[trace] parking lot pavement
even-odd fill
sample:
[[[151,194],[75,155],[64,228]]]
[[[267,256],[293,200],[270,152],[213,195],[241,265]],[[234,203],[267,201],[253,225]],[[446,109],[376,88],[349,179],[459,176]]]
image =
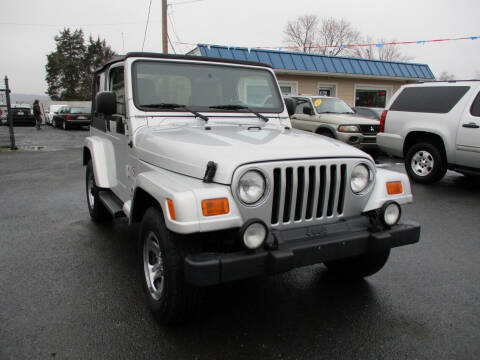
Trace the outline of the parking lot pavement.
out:
[[[280,275],[233,283],[211,288],[198,315],[184,326],[167,329],[155,323],[144,303],[136,269],[136,227],[128,228],[124,221],[117,221],[110,226],[100,226],[90,222],[84,194],[84,170],[81,163],[81,144],[86,131],[66,131],[50,128],[37,132],[32,128],[18,128],[19,143],[45,147],[38,151],[0,152],[0,359],[85,358],[117,359],[126,358],[199,359],[373,359],[480,359],[480,269],[479,212],[480,184],[450,171],[440,183],[430,186],[413,184],[414,203],[403,208],[403,217],[422,224],[421,243],[393,250],[386,267],[376,275],[357,283],[341,283],[330,278],[322,265],[311,266]],[[386,168],[403,171],[394,159],[377,160]],[[0,129],[0,141],[3,146],[4,129]]]

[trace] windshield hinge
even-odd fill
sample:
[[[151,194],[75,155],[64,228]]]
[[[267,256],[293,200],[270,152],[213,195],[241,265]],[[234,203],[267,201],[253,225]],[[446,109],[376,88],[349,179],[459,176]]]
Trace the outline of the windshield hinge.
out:
[[[217,165],[215,162],[211,161],[210,160],[207,164],[205,174],[202,182],[209,183],[213,182],[213,179],[215,175],[217,167]]]

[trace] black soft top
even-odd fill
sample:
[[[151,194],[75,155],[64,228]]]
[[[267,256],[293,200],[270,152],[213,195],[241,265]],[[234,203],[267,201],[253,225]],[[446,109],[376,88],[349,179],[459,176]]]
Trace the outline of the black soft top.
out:
[[[157,58],[163,59],[182,60],[189,60],[207,62],[211,62],[224,63],[245,65],[256,66],[260,66],[264,67],[273,68],[269,65],[264,63],[238,60],[219,58],[199,56],[187,55],[178,55],[157,53],[145,52],[130,52],[124,55],[116,55],[106,62],[103,66],[96,70],[96,73],[103,72],[106,68],[115,63],[120,62],[130,57]]]

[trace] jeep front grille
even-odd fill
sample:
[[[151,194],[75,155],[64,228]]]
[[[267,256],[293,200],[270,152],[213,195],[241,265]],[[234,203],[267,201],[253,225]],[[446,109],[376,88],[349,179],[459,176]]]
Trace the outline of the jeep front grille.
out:
[[[277,167],[273,169],[273,198],[271,216],[271,223],[272,225],[289,223],[315,219],[325,219],[343,215],[345,199],[347,164],[324,164],[326,165],[294,166]]]

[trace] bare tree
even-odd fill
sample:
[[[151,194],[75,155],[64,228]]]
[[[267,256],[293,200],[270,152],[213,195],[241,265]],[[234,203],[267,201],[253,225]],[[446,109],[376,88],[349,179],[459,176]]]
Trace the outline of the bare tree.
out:
[[[354,28],[350,22],[344,19],[326,18],[320,19],[315,15],[303,15],[288,23],[284,30],[284,42],[290,46],[293,46],[306,53],[318,53],[333,56],[344,55],[370,59],[376,59],[388,61],[408,61],[412,59],[402,53],[396,45],[374,45],[388,42],[383,39],[374,40],[373,37],[368,36],[364,38],[360,35],[359,31]],[[360,44],[373,44],[369,46],[352,46]]]
[[[375,40],[372,36],[367,36],[360,42],[363,44],[370,44],[367,46],[359,46],[353,47],[349,49],[349,55],[356,57],[368,59],[374,59],[388,61],[397,61],[404,62],[411,61],[412,58],[401,53],[397,45],[388,45],[388,43],[396,42],[393,40],[387,40],[382,38]]]
[[[322,20],[318,35],[319,42],[319,46],[325,45],[325,47],[319,47],[319,53],[332,56],[335,56],[339,55],[347,49],[348,49],[348,45],[354,44],[358,42],[360,38],[360,34],[347,20],[343,19],[338,20],[331,17]]]
[[[448,71],[444,71],[439,75],[438,80],[443,81],[448,81],[456,79],[454,75],[447,72]]]
[[[291,46],[298,47],[300,51],[307,53],[319,52],[314,46],[318,45],[316,38],[318,30],[319,18],[315,15],[303,15],[293,21],[289,21],[284,30],[284,42]]]

